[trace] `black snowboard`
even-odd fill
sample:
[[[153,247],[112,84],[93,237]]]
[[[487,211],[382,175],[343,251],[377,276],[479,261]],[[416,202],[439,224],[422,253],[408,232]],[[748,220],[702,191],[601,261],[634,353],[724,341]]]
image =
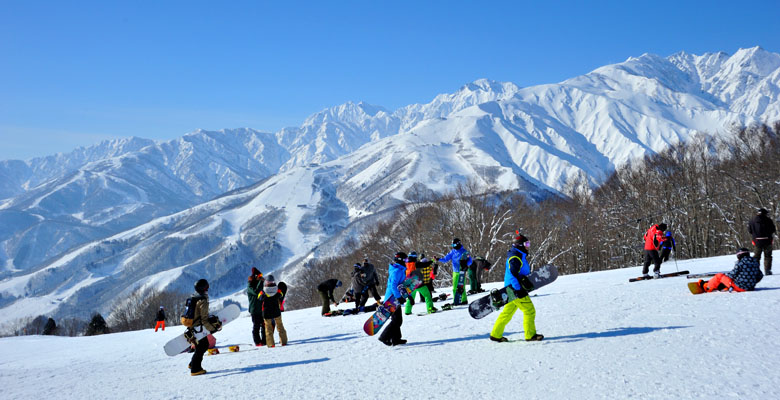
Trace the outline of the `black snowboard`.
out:
[[[489,294],[473,302],[469,306],[469,314],[476,319],[481,319],[494,311],[499,309],[509,302],[515,300],[514,292],[505,288],[491,290]],[[557,267],[550,265],[544,265],[527,276],[535,288],[527,291],[529,292],[544,286],[556,280],[558,276],[558,272]]]
[[[633,278],[629,279],[629,282],[633,282],[653,279],[657,279],[677,276],[689,274],[689,270],[685,270],[683,271],[675,272],[664,274],[660,274],[659,278],[653,278],[652,274],[646,277],[642,276],[642,277]]]

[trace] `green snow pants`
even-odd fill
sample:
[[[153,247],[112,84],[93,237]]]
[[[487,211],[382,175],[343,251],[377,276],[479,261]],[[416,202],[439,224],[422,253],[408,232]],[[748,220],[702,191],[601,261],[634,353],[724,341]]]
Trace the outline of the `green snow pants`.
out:
[[[478,272],[476,268],[472,268],[470,267],[468,271],[468,276],[471,290],[476,292],[477,291],[481,289],[481,287],[480,283],[478,279]]]
[[[499,338],[503,337],[504,330],[506,326],[511,319],[518,308],[524,313],[523,322],[523,326],[526,340],[530,339],[536,334],[535,321],[535,308],[529,296],[518,299],[516,299],[506,304],[496,320],[490,335],[495,338]]]
[[[429,314],[433,308],[433,303],[430,291],[426,285],[422,285],[411,293],[410,298],[414,298],[417,293],[421,294],[425,300],[426,307]],[[412,306],[412,301],[407,300],[405,304],[405,314],[407,315],[411,314]]]

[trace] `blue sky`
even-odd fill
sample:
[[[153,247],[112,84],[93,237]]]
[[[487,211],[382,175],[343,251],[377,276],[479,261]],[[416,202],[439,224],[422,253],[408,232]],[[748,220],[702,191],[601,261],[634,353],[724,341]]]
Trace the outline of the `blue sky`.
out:
[[[286,126],[299,126],[308,115],[348,101],[364,101],[393,110],[404,105],[428,102],[439,93],[451,92],[481,77],[526,86],[558,82],[646,52],[666,56],[682,50],[697,54],[757,46],[780,53],[779,1],[662,1],[642,2],[610,1],[408,1],[320,1],[314,2],[184,1],[0,1],[0,159],[24,159],[66,151],[111,138],[131,136],[168,140],[200,128],[211,130],[246,127],[272,132]]]

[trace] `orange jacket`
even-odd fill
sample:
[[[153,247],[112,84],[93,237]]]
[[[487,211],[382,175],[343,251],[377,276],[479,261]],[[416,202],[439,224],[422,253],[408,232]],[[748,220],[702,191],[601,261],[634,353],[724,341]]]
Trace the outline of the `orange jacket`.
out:
[[[408,262],[404,265],[406,265],[406,277],[408,278],[410,276],[411,272],[416,270],[416,262]]]
[[[663,238],[663,231],[659,230],[657,224],[651,226],[644,235],[645,244],[644,245],[644,250],[657,250]]]

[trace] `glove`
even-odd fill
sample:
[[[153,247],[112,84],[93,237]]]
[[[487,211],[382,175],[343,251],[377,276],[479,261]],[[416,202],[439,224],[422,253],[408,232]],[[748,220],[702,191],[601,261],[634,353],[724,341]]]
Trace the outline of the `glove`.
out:
[[[398,299],[399,304],[404,305],[406,301],[406,298],[402,297]]]
[[[218,320],[212,324],[215,328],[215,330],[213,331],[210,332],[213,333],[220,331],[222,327],[222,322]]]
[[[524,289],[528,291],[533,289],[535,288],[533,284],[526,276],[522,276],[519,282]]]

